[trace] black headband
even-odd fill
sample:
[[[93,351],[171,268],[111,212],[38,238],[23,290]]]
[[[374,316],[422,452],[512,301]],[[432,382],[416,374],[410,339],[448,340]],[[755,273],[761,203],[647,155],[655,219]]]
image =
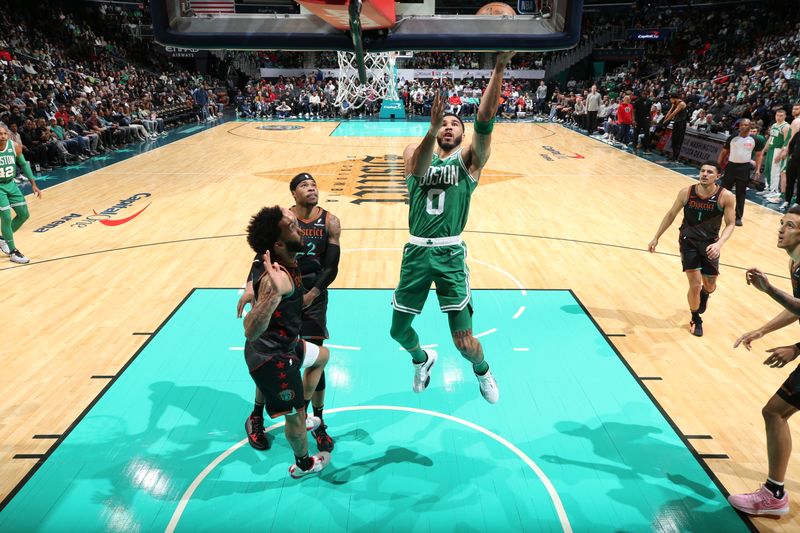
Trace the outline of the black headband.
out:
[[[290,185],[290,192],[294,192],[294,191],[300,183],[306,180],[311,180],[315,182],[315,179],[310,174],[306,173],[301,173],[292,178]]]

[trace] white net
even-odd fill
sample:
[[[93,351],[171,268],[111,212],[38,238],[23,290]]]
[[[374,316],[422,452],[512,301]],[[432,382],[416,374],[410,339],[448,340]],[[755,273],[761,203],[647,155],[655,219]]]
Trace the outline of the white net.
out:
[[[361,84],[359,80],[358,64],[355,53],[338,51],[339,71],[339,84],[335,104],[342,109],[359,109],[369,102],[386,99],[397,99],[395,60],[397,52],[364,53],[364,60],[367,77],[367,83]]]

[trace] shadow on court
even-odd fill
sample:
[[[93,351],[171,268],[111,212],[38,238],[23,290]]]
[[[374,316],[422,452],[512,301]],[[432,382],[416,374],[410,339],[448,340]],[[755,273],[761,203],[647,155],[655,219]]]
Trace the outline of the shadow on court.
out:
[[[562,467],[582,469],[594,473],[588,475],[594,477],[603,472],[603,478],[614,480],[601,490],[611,499],[626,507],[633,508],[644,520],[650,520],[654,530],[673,530],[702,532],[744,530],[744,524],[733,509],[724,501],[716,487],[693,480],[685,474],[701,468],[685,447],[667,442],[667,437],[661,429],[651,426],[610,421],[604,422],[598,420],[595,424],[572,421],[560,421],[553,428],[560,434],[583,442],[565,448],[569,450],[590,448],[597,460],[583,460],[570,457],[568,453],[557,455],[541,454],[540,460]],[[579,485],[587,475],[575,472],[561,478],[561,483]],[[617,531],[634,531],[641,528],[640,522],[630,528],[607,524]],[[575,491],[561,491],[565,498],[565,506]],[[538,443],[530,443],[524,449],[536,448]]]
[[[390,446],[382,456],[354,463],[336,470],[329,475],[320,476],[324,479],[328,480],[335,485],[343,485],[358,478],[376,471],[383,467],[393,463],[413,463],[428,467],[433,466],[433,461],[428,457],[418,453],[410,449],[402,447]]]
[[[673,329],[680,326],[684,321],[688,323],[689,311],[677,310],[671,315],[667,317],[663,316],[653,316],[634,311],[618,309],[609,309],[592,307],[589,311],[594,319],[606,319],[618,321],[624,323],[626,326],[623,332],[628,333],[633,332],[636,328],[659,329]],[[579,305],[566,305],[560,307],[561,311],[574,315],[584,315],[585,313]]]

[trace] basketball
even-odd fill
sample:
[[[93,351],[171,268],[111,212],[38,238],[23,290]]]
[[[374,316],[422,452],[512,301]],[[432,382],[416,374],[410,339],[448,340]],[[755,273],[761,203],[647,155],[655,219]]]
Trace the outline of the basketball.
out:
[[[492,2],[482,6],[478,11],[476,15],[483,16],[512,16],[516,15],[516,11],[508,4],[501,2]]]

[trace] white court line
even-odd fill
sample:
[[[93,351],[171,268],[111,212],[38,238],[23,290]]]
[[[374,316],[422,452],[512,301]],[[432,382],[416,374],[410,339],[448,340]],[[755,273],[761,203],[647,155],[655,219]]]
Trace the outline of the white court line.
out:
[[[344,346],[340,345],[328,344],[323,345],[327,348],[331,348],[344,350],[348,350],[357,351],[361,350],[361,347]]]
[[[244,347],[231,347],[230,346],[229,351],[243,351],[244,349]]]
[[[493,328],[491,329],[481,333],[474,336],[475,338],[479,338],[493,333],[497,331],[497,328]]]
[[[520,347],[522,348],[513,348],[513,351],[523,352],[527,352],[530,351],[530,348]]]
[[[526,307],[527,306],[521,306],[515,314],[515,315],[512,316],[512,319],[517,319],[525,311]]]
[[[421,345],[420,348],[423,349],[430,349],[438,347],[438,344],[430,344],[428,345]],[[399,351],[407,351],[401,346],[399,349]]]
[[[520,290],[523,296],[527,296],[527,293],[520,281],[516,278],[506,271],[490,263],[472,258],[467,258],[467,260],[478,263],[493,269],[503,274],[513,281],[517,286]]]
[[[539,479],[549,495],[559,519],[562,528],[565,533],[573,533],[566,511],[554,486],[547,476],[534,461],[518,448],[504,438],[483,427],[463,419],[433,411],[408,407],[375,405],[377,406],[357,406],[327,409],[327,415],[338,412],[375,410],[373,411],[403,411],[427,415],[455,422],[481,433],[495,440],[523,460]],[[205,467],[197,476],[183,494],[166,528],[164,533],[174,533],[177,526],[193,494],[208,475],[229,456],[247,443],[247,439],[243,439],[230,447]],[[266,433],[285,425],[284,420],[267,428]]]

